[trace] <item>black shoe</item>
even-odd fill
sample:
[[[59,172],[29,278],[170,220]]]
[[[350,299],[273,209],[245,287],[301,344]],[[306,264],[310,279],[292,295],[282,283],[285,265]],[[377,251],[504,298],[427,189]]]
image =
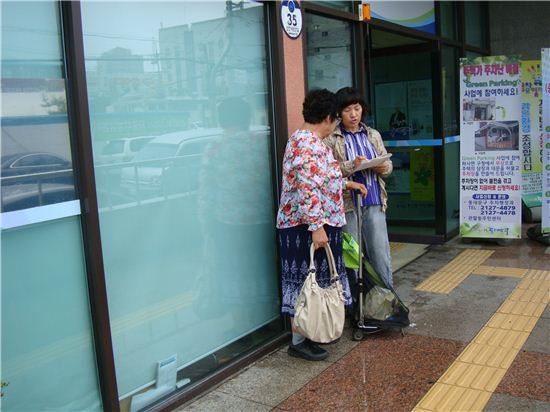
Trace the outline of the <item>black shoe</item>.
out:
[[[288,350],[288,354],[291,356],[301,358],[312,361],[320,361],[326,359],[328,356],[328,352],[325,350],[314,344],[306,340],[301,343],[297,345],[290,344]]]
[[[321,347],[315,342],[312,341],[308,339],[305,340],[305,341],[310,348],[311,348],[312,352],[318,354],[322,354],[327,353],[327,351]]]

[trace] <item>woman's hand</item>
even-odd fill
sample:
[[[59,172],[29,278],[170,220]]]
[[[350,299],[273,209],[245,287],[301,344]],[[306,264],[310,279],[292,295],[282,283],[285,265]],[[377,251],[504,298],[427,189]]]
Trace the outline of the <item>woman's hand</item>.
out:
[[[365,156],[357,156],[353,161],[353,165],[354,169],[357,169],[361,163],[362,162],[367,159],[366,158]]]
[[[351,190],[358,190],[364,198],[365,197],[366,197],[368,193],[368,192],[367,188],[363,184],[356,182],[351,181],[347,181],[346,185],[346,189]]]
[[[327,245],[328,243],[328,238],[325,231],[323,227],[320,228],[312,232],[312,240],[315,247],[315,249],[321,248]]]
[[[373,171],[379,174],[385,174],[387,171],[387,166],[385,162],[381,164],[372,168]]]

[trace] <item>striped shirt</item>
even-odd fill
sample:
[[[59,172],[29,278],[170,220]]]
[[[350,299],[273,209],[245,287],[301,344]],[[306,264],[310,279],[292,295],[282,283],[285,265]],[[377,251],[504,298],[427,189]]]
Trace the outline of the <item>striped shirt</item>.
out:
[[[356,133],[348,131],[340,124],[340,129],[345,140],[346,154],[347,159],[352,161],[358,156],[364,156],[368,159],[372,159],[378,157],[375,149],[367,137],[367,131],[362,125]],[[353,181],[364,184],[368,190],[367,197],[362,199],[362,206],[378,205],[382,204],[379,185],[377,178],[377,174],[370,169],[364,169],[364,170],[356,172],[350,176]],[[356,202],[354,196],[354,203]]]

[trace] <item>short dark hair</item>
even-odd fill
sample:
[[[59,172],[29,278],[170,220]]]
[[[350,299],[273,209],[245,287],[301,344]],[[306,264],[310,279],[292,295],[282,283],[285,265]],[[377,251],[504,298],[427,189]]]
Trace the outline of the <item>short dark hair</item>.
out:
[[[306,94],[303,104],[303,117],[305,121],[311,124],[319,124],[329,115],[331,120],[335,120],[337,116],[337,106],[336,97],[334,93],[326,89],[315,89]]]
[[[356,104],[360,104],[362,108],[363,115],[366,115],[368,108],[363,97],[356,88],[349,87],[345,87],[338,90],[336,94],[337,100],[338,114],[341,115],[342,111],[348,106]]]

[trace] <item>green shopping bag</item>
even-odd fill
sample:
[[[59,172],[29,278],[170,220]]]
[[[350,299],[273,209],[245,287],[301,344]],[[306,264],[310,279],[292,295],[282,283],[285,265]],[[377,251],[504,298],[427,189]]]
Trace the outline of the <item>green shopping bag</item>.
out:
[[[345,268],[359,270],[359,245],[351,235],[346,232],[342,232],[342,242]],[[367,259],[363,259],[363,263],[364,275],[368,276],[372,284],[382,287],[386,287],[383,281]]]
[[[348,232],[342,232],[342,241],[344,260],[344,264],[346,268],[353,269],[359,269],[359,245]]]

